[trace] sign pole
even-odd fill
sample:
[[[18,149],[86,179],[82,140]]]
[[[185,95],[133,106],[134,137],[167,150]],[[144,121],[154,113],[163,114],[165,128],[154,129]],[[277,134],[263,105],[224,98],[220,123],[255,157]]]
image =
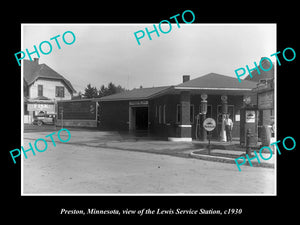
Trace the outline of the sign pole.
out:
[[[211,136],[211,131],[213,131],[215,129],[216,125],[216,123],[214,119],[210,118],[206,118],[203,123],[203,126],[206,132],[207,130],[208,134],[208,145],[207,147],[208,151],[208,155],[212,154],[211,153],[211,148],[210,144]]]
[[[211,150],[210,141],[211,133],[212,132],[208,131],[208,153],[210,156],[210,148]]]

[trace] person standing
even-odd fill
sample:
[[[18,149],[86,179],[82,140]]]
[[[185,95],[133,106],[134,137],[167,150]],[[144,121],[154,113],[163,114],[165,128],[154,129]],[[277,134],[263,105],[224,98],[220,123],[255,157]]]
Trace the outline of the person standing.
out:
[[[232,141],[232,137],[231,132],[233,127],[233,123],[231,119],[229,118],[229,114],[226,114],[225,119],[225,128],[227,140],[227,142],[230,141],[230,142]]]

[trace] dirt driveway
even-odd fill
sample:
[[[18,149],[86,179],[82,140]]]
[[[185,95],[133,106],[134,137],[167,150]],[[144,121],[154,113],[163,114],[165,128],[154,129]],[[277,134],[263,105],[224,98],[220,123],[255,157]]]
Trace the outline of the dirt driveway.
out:
[[[246,167],[240,173],[233,164],[205,161],[197,159],[176,157],[172,156],[132,151],[121,150],[113,147],[114,143],[131,143],[136,149],[148,147],[142,143],[132,140],[125,140],[116,133],[95,131],[91,132],[76,130],[70,130],[72,135],[71,140],[67,143],[61,143],[55,137],[56,147],[52,146],[50,139],[48,149],[41,153],[37,152],[35,156],[28,154],[28,159],[23,158],[23,194],[30,194],[275,194],[275,170],[270,168]],[[24,133],[24,147],[28,146],[29,142],[33,143],[35,139],[44,137],[51,132],[35,132],[33,133]],[[168,147],[170,142],[156,144],[158,149]],[[173,146],[179,148],[189,147],[187,143],[178,144]],[[111,144],[110,148],[101,147],[104,143]]]

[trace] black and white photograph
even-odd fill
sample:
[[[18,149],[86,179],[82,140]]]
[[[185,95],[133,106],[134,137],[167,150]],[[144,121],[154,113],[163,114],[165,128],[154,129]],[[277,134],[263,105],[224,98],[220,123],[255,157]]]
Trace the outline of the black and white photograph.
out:
[[[22,24],[22,52],[16,54],[16,64],[21,63],[22,79],[22,124],[23,128],[22,151],[11,152],[13,159],[21,156],[22,170],[22,195],[263,195],[276,196],[276,146],[270,144],[276,142],[276,57],[271,55],[279,51],[276,47],[276,24],[225,24],[203,24],[185,23],[192,20],[192,12],[186,11],[186,17],[178,18],[179,24],[170,20],[155,24]],[[285,54],[288,59],[292,58],[292,49],[286,49]]]
[[[176,3],[113,2],[113,8],[107,2],[38,2],[8,3],[2,16],[3,27],[2,58],[2,131],[4,178],[2,182],[5,192],[3,215],[12,221],[35,223],[43,221],[58,223],[100,223],[140,219],[160,223],[164,218],[169,224],[173,218],[178,222],[216,223],[218,219],[223,224],[234,220],[240,223],[245,221],[272,222],[282,218],[292,219],[297,216],[297,207],[291,204],[297,195],[297,177],[298,165],[297,138],[299,123],[297,105],[298,94],[297,79],[297,7],[294,3],[276,2],[197,2],[194,6]]]

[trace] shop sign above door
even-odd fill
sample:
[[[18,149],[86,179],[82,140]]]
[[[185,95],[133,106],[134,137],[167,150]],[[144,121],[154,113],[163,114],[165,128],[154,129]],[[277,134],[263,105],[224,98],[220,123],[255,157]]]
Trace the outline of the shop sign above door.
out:
[[[144,100],[140,100],[142,101],[129,101],[129,106],[148,106],[148,101]]]

